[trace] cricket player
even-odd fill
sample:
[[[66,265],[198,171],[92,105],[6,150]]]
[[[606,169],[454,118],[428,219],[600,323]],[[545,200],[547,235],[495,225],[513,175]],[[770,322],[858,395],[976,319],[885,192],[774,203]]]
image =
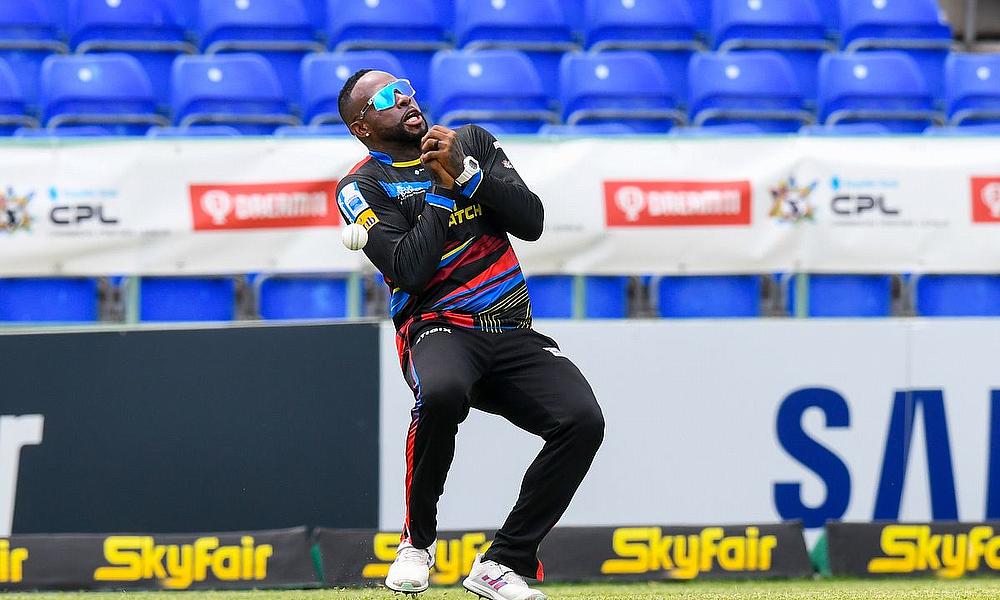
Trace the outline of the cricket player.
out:
[[[409,82],[382,71],[360,70],[346,81],[339,98],[339,114],[370,153],[338,183],[338,205],[347,222],[361,224],[369,231],[364,253],[383,274],[391,292],[388,309],[394,322],[403,376],[416,397],[406,441],[405,515],[400,545],[385,584],[394,591],[417,593],[426,590],[436,551],[437,505],[454,455],[456,431],[471,407],[500,415],[515,425],[544,439],[544,446],[526,472],[515,505],[485,554],[478,556],[463,586],[481,597],[497,600],[541,600],[545,595],[529,587],[524,578],[543,579],[543,568],[537,556],[538,545],[561,517],[590,466],[604,435],[604,418],[592,390],[578,368],[562,354],[556,342],[532,329],[528,290],[508,234],[530,242],[539,239],[544,225],[541,199],[527,187],[493,135],[476,125],[453,130],[437,125],[429,128]],[[491,474],[490,463],[503,457],[481,456],[481,479],[475,484],[480,494],[510,494]]]

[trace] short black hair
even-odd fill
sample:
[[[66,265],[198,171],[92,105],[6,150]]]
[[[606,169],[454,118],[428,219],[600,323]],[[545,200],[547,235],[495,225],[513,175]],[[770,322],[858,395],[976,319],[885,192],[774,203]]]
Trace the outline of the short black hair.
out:
[[[338,109],[341,117],[345,124],[351,125],[347,113],[348,105],[350,101],[350,97],[358,80],[373,69],[360,69],[348,78],[345,82],[339,94],[338,101]]]

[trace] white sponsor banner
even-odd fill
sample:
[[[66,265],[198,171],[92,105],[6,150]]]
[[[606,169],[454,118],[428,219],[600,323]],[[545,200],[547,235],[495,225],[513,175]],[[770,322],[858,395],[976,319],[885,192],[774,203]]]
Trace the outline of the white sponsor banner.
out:
[[[607,423],[605,440],[591,471],[561,522],[565,525],[593,525],[734,523],[800,519],[814,532],[828,519],[979,520],[1000,518],[1000,425],[1000,377],[995,364],[1000,352],[1000,322],[987,320],[860,320],[742,321],[718,322],[598,322],[538,321],[535,328],[554,338],[588,378],[602,406]],[[440,528],[498,527],[514,503],[524,471],[541,446],[541,441],[494,415],[473,410],[459,430],[455,460],[439,508]],[[400,527],[403,511],[404,445],[413,399],[400,374],[391,325],[383,325],[380,527]]]
[[[508,139],[502,143],[514,166],[546,205],[546,226],[540,242],[516,244],[527,272],[606,273],[722,273],[785,271],[842,272],[988,272],[1000,270],[1000,141],[985,139],[893,138],[838,139],[788,136],[756,139]],[[355,139],[238,139],[234,140],[144,140],[47,143],[11,141],[0,146],[0,275],[335,271],[371,268],[362,254],[348,252],[339,241],[339,219],[332,193],[338,180],[366,154]]]

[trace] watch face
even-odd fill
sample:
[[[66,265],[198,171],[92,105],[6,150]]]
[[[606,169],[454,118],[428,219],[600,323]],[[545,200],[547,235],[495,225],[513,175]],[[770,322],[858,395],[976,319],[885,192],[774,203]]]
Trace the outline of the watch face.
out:
[[[473,169],[479,169],[479,163],[474,157],[468,156],[465,161],[466,167],[470,167]]]

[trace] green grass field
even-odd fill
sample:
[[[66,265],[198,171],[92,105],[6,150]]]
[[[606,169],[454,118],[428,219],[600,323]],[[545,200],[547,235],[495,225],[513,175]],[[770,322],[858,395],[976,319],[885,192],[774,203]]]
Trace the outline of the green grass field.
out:
[[[959,581],[923,580],[891,581],[830,581],[707,583],[688,583],[553,585],[544,586],[544,590],[552,600],[571,599],[606,600],[658,599],[679,600],[828,600],[856,599],[867,600],[992,600],[1000,598],[1000,580],[976,579]],[[407,600],[403,595],[395,595],[384,589],[357,590],[262,591],[258,592],[187,592],[101,593],[89,592],[67,593],[16,593],[3,595],[4,600],[153,600],[159,598],[174,600],[374,600],[386,599]],[[459,587],[434,589],[418,596],[419,600],[465,599],[474,600],[473,596]]]

